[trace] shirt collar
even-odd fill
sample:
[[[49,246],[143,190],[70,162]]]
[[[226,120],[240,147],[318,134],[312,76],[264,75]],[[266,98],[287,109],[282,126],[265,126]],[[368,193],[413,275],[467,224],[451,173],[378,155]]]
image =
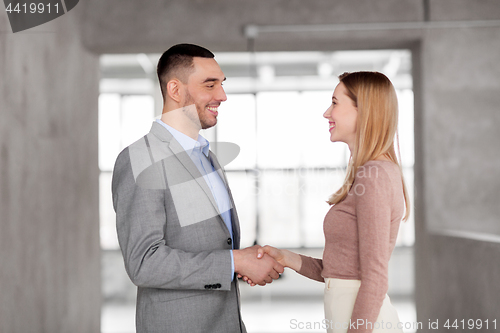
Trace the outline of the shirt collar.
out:
[[[168,130],[173,136],[180,144],[187,153],[192,154],[196,149],[200,148],[203,153],[208,157],[209,153],[209,141],[199,134],[197,140],[195,140],[165,123],[160,119],[156,119],[156,123],[157,122]]]

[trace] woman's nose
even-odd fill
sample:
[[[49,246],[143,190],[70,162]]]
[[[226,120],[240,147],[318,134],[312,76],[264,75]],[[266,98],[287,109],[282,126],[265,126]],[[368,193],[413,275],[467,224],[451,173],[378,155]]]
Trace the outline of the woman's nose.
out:
[[[325,118],[329,118],[331,113],[330,111],[330,107],[324,112],[323,117]]]

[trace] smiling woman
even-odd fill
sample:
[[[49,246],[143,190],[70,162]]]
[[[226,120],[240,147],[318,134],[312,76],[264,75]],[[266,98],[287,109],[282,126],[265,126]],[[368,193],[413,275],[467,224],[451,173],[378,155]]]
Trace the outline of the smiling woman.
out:
[[[327,328],[327,333],[366,332],[381,333],[388,332],[385,328],[379,329],[380,323],[385,323],[387,328],[395,328],[400,321],[396,310],[387,295],[388,283],[389,260],[394,249],[401,220],[409,217],[409,199],[400,164],[395,152],[394,141],[397,130],[398,106],[394,87],[386,76],[379,72],[365,71],[341,74],[332,98],[332,104],[323,116],[330,122],[331,142],[346,142],[351,153],[344,183],[327,201],[331,206],[323,221],[325,244],[322,259],[302,255],[286,249],[280,249],[267,245],[259,250],[259,259],[269,255],[283,265],[310,279],[324,283],[324,309],[327,322],[333,323]],[[252,279],[244,276],[244,280],[253,285]]]
[[[346,143],[351,151],[353,151],[356,138],[356,129],[358,113],[357,107],[351,97],[348,96],[349,92],[341,81],[335,89],[332,98],[332,104],[322,116],[329,120],[330,141],[334,142],[338,142],[338,141]]]

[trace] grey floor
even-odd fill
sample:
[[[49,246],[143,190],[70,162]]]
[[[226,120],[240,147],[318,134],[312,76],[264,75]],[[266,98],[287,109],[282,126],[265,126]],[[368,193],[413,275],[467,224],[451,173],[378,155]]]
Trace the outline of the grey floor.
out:
[[[287,268],[281,278],[264,287],[251,287],[244,283],[240,283],[240,287],[243,319],[249,333],[292,333],[305,332],[309,333],[326,332],[320,325],[324,318],[323,309],[323,298],[324,284],[305,278]],[[136,288],[130,281],[124,271],[120,251],[109,251],[103,254],[103,293],[106,297],[102,309],[101,333],[135,333],[135,298]],[[416,332],[416,315],[414,302],[411,296],[413,288],[413,255],[412,248],[397,248],[394,252],[390,262],[389,275],[389,295],[393,304],[398,312],[400,321],[406,326],[403,332],[408,333]],[[321,249],[303,251],[303,254],[320,257],[322,253]]]
[[[309,333],[326,332],[321,327],[321,323],[324,318],[323,309],[323,292],[324,284],[304,278],[293,272],[286,271],[280,279],[265,287],[252,287],[240,282],[240,287],[242,306],[242,316],[249,333],[292,333],[305,332]],[[134,326],[135,308],[134,304],[129,302],[125,303],[110,302],[103,305],[102,312],[102,333],[131,333],[135,332]],[[400,321],[407,327],[403,332],[408,333],[416,332],[415,326],[416,318],[415,307],[413,301],[410,297],[392,296],[390,293],[392,303],[398,311]]]
[[[250,300],[242,302],[242,316],[249,333],[292,333],[305,332],[310,333],[325,332],[320,325],[323,318],[323,303],[321,298],[314,300],[309,299],[305,301],[298,298],[294,299],[293,298],[281,300]],[[103,307],[102,312],[102,333],[135,333],[134,323],[135,309],[133,304],[126,305],[108,304]],[[409,327],[415,323],[415,307],[411,300],[394,300],[393,298],[392,303],[397,308],[400,319],[400,321]],[[416,332],[416,330],[411,328],[403,331],[409,333]]]

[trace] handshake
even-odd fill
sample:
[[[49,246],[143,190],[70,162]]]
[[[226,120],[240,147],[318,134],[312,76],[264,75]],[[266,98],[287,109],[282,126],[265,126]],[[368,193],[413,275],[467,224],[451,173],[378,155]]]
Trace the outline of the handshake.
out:
[[[284,267],[289,267],[297,271],[300,270],[301,263],[301,259],[299,255],[291,251],[275,248],[267,245],[263,247],[255,244],[254,246],[239,250],[233,250],[234,265],[235,271],[238,275],[238,278],[241,278],[252,286],[259,285],[263,286],[279,278],[280,274],[284,272]]]

